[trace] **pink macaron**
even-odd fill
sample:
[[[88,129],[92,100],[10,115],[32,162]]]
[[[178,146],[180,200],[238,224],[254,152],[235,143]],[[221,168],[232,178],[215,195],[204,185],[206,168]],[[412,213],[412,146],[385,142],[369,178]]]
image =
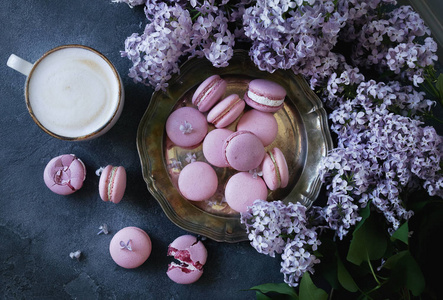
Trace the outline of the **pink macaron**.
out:
[[[251,132],[247,131],[236,131],[227,138],[223,144],[222,148],[222,152],[224,156],[225,161],[234,169],[240,171],[248,171],[257,168],[261,163],[263,159],[265,152],[263,144],[259,138]]]
[[[100,176],[99,187],[99,193],[102,200],[106,202],[109,201],[114,203],[118,203],[122,200],[126,187],[127,178],[125,168],[121,166],[117,166],[107,165],[102,171]]]
[[[143,264],[147,260],[151,253],[152,247],[151,239],[147,233],[141,229],[136,227],[125,227],[116,233],[112,239],[109,247],[110,255],[117,265],[127,269],[131,269],[136,268]]]
[[[283,188],[288,185],[289,177],[289,172],[287,162],[284,155],[281,150],[277,148],[273,148],[265,154],[265,158],[263,159],[262,166],[263,179],[270,190],[275,190],[279,188]]]
[[[224,158],[223,145],[225,141],[233,132],[233,131],[223,128],[215,129],[209,132],[205,138],[203,142],[203,146],[202,148],[204,156],[209,163],[214,166],[219,167],[229,167],[229,165]]]
[[[205,116],[196,109],[191,107],[182,107],[171,113],[166,122],[166,132],[171,141],[178,146],[186,148],[192,148],[198,146],[202,142],[208,131],[208,125]]]
[[[170,279],[179,284],[190,284],[195,282],[200,278],[203,273],[203,266],[206,262],[207,258],[207,251],[202,242],[197,240],[197,238],[191,235],[183,235],[174,240],[168,247],[168,256],[172,256],[180,262],[178,263],[172,262],[168,267],[167,274]]]
[[[248,207],[252,205],[255,200],[259,199],[266,200],[268,191],[265,182],[260,177],[252,175],[248,172],[239,172],[232,176],[228,181],[225,188],[225,198],[227,202],[231,208],[238,212],[246,212]]]
[[[197,161],[189,164],[184,167],[181,171],[179,175],[178,182],[178,186],[179,190],[184,197],[189,200],[194,201],[201,201],[206,200],[213,196],[217,190],[218,184],[218,179],[215,170],[206,162]]]
[[[216,128],[223,128],[228,126],[238,118],[245,108],[245,104],[244,100],[240,98],[237,94],[232,94],[221,101],[214,106],[209,112],[207,116],[207,122],[214,124]]]
[[[213,105],[222,97],[226,90],[227,86],[227,82],[218,75],[212,75],[200,84],[193,95],[192,99],[192,103],[197,106],[199,111],[204,112],[210,110]]]
[[[269,145],[274,141],[277,136],[278,132],[278,124],[273,114],[252,109],[246,112],[239,120],[237,124],[237,130],[246,130],[251,132],[255,134],[262,142],[265,147]]]
[[[61,155],[54,158],[49,161],[45,168],[43,177],[46,185],[49,189],[55,193],[62,195],[68,195],[73,193],[81,188],[86,176],[86,169],[83,162],[73,154],[64,154],[66,155]]]
[[[282,86],[275,82],[269,80],[261,79],[257,79],[250,81],[247,92],[244,94],[244,99],[248,105],[260,111],[267,112],[275,112],[279,110],[284,105],[284,101],[286,96],[286,90]]]

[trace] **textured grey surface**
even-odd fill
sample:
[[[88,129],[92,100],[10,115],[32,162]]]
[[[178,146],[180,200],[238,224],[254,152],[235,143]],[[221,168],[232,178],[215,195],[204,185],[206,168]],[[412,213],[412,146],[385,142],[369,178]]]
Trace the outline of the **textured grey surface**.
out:
[[[134,32],[142,32],[144,25],[143,10],[105,0],[28,0],[24,1],[3,1],[0,13],[1,26],[0,35],[0,99],[1,107],[0,130],[0,299],[209,299],[239,299],[256,298],[253,291],[241,291],[266,282],[282,282],[279,260],[258,254],[247,242],[233,244],[219,243],[209,240],[204,241],[209,254],[203,277],[194,285],[176,285],[165,274],[170,259],[166,254],[168,244],[177,237],[187,232],[175,226],[165,215],[156,201],[149,193],[143,180],[135,142],[138,124],[149,102],[152,90],[142,85],[136,85],[126,75],[131,63],[120,56],[119,51],[123,49],[125,38]],[[122,76],[126,91],[126,103],[120,119],[108,133],[92,141],[80,142],[68,142],[55,139],[46,134],[34,124],[26,108],[23,92],[25,77],[6,66],[7,57],[12,53],[34,62],[46,51],[60,45],[69,43],[83,44],[99,50],[113,62]],[[147,262],[137,269],[127,270],[115,265],[108,252],[108,245],[114,233],[125,226],[137,226],[149,233],[153,243],[153,251]],[[47,189],[43,181],[43,169],[52,157],[72,152],[83,160],[87,168],[87,177],[82,189],[69,196],[59,196]],[[121,165],[126,168],[128,177],[127,189],[123,201],[117,205],[101,201],[98,192],[98,180],[95,170],[108,164]],[[96,235],[102,223],[109,224],[110,235]],[[70,258],[69,253],[78,250],[84,252],[79,262]]]

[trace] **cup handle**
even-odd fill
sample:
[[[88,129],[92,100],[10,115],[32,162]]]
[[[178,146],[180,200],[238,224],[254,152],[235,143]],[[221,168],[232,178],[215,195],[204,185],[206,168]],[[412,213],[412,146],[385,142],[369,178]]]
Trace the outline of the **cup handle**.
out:
[[[19,57],[14,54],[11,54],[7,62],[7,66],[21,73],[26,76],[28,76],[33,66],[33,64]]]

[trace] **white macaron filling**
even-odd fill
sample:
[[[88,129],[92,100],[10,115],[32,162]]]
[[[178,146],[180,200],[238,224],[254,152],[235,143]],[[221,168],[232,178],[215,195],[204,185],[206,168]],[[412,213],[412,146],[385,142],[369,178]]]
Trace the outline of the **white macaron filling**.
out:
[[[250,99],[262,105],[270,106],[275,107],[282,105],[284,101],[284,99],[278,100],[280,99],[274,100],[272,100],[264,96],[257,95],[250,91],[249,90],[247,94]]]
[[[195,103],[194,104],[198,107],[203,99],[205,99],[213,90],[219,81],[220,80],[213,80],[213,81],[209,83],[209,84],[202,92],[200,97],[196,99]]]

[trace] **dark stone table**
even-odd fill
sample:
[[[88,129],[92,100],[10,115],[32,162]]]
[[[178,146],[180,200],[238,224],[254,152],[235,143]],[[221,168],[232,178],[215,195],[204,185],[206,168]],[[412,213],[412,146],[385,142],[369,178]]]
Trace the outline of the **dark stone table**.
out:
[[[174,225],[163,212],[160,206],[148,191],[142,176],[136,145],[136,133],[139,122],[148,105],[153,89],[135,83],[126,75],[131,63],[119,55],[124,48],[125,38],[135,32],[142,32],[145,24],[142,8],[131,9],[125,4],[113,3],[109,0],[27,0],[23,1],[2,1],[0,12],[1,27],[0,36],[0,89],[1,101],[0,138],[0,299],[226,299],[240,299],[255,298],[255,292],[245,290],[253,286],[269,282],[284,282],[280,272],[280,259],[259,254],[246,242],[231,244],[204,240],[209,255],[202,278],[193,285],[179,285],[172,282],[165,273],[171,258],[166,255],[168,244],[177,237],[187,232]],[[11,52],[32,62],[38,59],[44,52],[62,44],[83,44],[97,49],[111,60],[122,76],[126,92],[125,106],[119,121],[108,133],[94,140],[83,142],[70,142],[58,140],[46,134],[32,121],[24,101],[25,76],[5,66]],[[153,243],[153,251],[147,262],[137,269],[127,270],[116,265],[109,256],[108,245],[114,233],[125,226],[138,226],[149,234]],[[72,152],[83,160],[87,169],[87,177],[81,190],[69,196],[62,196],[52,193],[43,183],[43,169],[52,157]],[[121,165],[127,169],[128,185],[123,201],[117,205],[103,202],[98,195],[98,179],[95,170],[108,164]],[[110,231],[109,235],[97,235],[98,227],[104,223],[108,224]],[[83,251],[80,261],[70,258],[69,253],[78,250]]]

